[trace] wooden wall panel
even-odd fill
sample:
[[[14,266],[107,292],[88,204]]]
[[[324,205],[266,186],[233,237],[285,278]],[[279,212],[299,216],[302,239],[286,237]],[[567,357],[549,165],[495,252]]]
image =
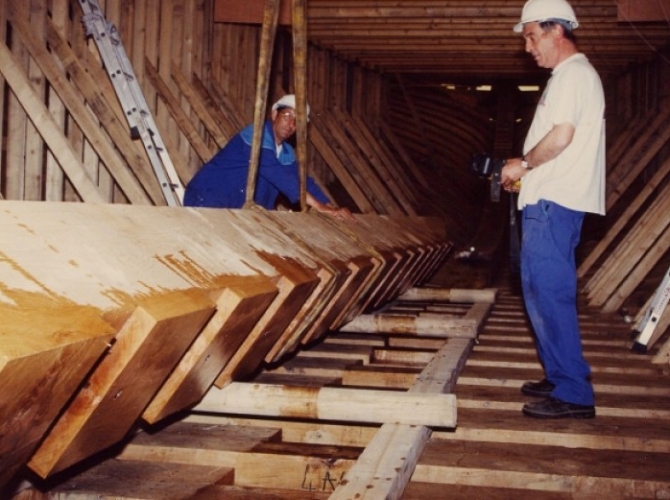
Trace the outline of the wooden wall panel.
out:
[[[670,93],[664,80],[670,73],[662,61],[669,55],[667,50],[656,61],[635,66],[619,77],[608,93],[607,181],[607,200],[608,214],[600,223],[601,239],[584,255],[578,274],[584,281],[582,287],[591,304],[609,311],[624,310],[633,316],[641,317],[645,303],[659,284],[659,269],[666,269],[670,261],[670,239],[664,233],[667,222],[667,211],[661,206],[668,193],[668,170],[670,163],[670,144],[668,140],[667,126],[670,109]]]
[[[167,77],[168,85],[177,88],[170,78],[172,63],[176,64],[189,74],[194,71],[202,74],[211,57],[211,12],[213,0],[173,0],[164,2],[108,0],[100,2],[108,20],[116,26],[129,58],[144,90],[147,101],[154,112],[164,120],[160,121],[161,133],[179,170],[193,171],[201,165],[200,159],[173,121],[157,101],[155,91],[144,75],[144,61],[146,57],[156,65],[159,72]],[[2,122],[7,132],[2,135],[2,146],[7,152],[0,166],[4,179],[0,188],[2,198],[22,200],[81,201],[81,197],[49,150],[40,133],[34,129],[21,105],[11,91],[3,100]],[[30,56],[15,33],[10,38],[2,36],[40,99],[48,105],[58,127],[66,136],[90,179],[98,188],[105,200],[111,202],[128,203],[127,197],[89,142],[76,122],[72,121],[50,84],[42,74],[37,60]],[[32,34],[45,41],[48,18],[61,36],[67,40],[80,61],[86,62],[95,61],[101,66],[95,45],[85,37],[81,11],[78,5],[67,0],[51,0],[47,2],[32,0],[28,3],[19,3],[2,0],[0,4],[0,14],[4,20],[6,10],[11,7],[32,26]],[[106,92],[106,97],[112,106],[118,106],[114,92]],[[181,103],[187,113],[191,112],[187,101],[182,98]],[[111,87],[102,80],[99,85]],[[3,33],[7,25],[2,22]],[[55,58],[56,65],[62,63]]]
[[[45,201],[59,201],[63,199],[65,177],[57,162],[49,150],[47,152],[45,167],[45,180],[44,197]],[[67,34],[68,26],[68,2],[64,0],[53,0],[50,5],[51,17],[52,23],[56,30],[64,39],[68,38]],[[49,98],[49,109],[58,125],[64,129],[67,115],[66,109],[57,95],[50,93]]]
[[[201,146],[203,140],[211,152],[222,145],[222,140],[215,141],[209,134],[214,130],[200,109],[194,108],[190,90],[182,83],[195,87],[195,79],[204,86],[204,90],[226,101],[225,113],[235,125],[229,134],[251,122],[257,76],[260,26],[244,24],[216,24],[212,22],[213,0],[170,0],[164,2],[105,0],[100,2],[106,17],[116,28],[177,170],[185,184],[209,156]],[[36,8],[28,10],[28,4],[13,7],[32,24],[42,28],[37,30],[38,37],[45,41],[47,28],[58,33],[72,48],[74,55],[41,50],[30,56],[16,35],[11,38],[9,47],[41,100],[50,104],[56,126],[66,138],[84,174],[95,187],[104,201],[116,203],[138,203],[138,198],[127,189],[133,182],[123,182],[124,171],[131,172],[155,204],[163,204],[162,194],[156,190],[155,176],[138,141],[132,147],[117,134],[110,140],[124,158],[102,154],[90,131],[102,127],[109,133],[109,121],[97,121],[103,108],[98,103],[103,102],[121,116],[120,106],[105,74],[95,44],[85,36],[79,5],[71,5],[65,0],[51,0],[50,9],[36,0]],[[10,168],[0,193],[11,199],[81,201],[81,184],[74,184],[53,155],[39,132],[30,133],[31,124],[22,108],[10,95],[7,104],[6,162],[0,168]],[[308,47],[308,99],[315,114],[336,106],[364,117],[378,116],[381,111],[384,80],[381,75],[338,59],[329,51]],[[95,123],[84,126],[76,120],[71,105],[64,107],[48,80],[41,73],[44,64],[67,65],[70,71],[78,65],[90,73],[101,90],[100,94],[85,93],[80,78],[68,81],[83,103],[91,103]],[[285,92],[293,92],[292,42],[290,28],[283,27],[279,32],[273,56],[271,91],[267,102],[272,102]],[[325,159],[309,146],[310,172],[331,196],[335,193],[341,198],[338,204],[350,205],[352,201]],[[172,110],[158,97],[156,79],[150,79],[146,70],[155,67],[162,85],[170,91]],[[364,177],[376,175],[373,170],[381,166],[358,162],[349,168],[360,170]],[[393,184],[394,194],[382,194],[382,198],[399,197],[402,187]],[[391,207],[381,208],[381,212],[394,211]],[[55,17],[48,21],[48,11]],[[4,0],[3,5],[13,5]]]
[[[5,199],[24,199],[25,177],[26,173],[25,159],[26,137],[25,137],[28,119],[14,93],[10,91],[7,97],[7,105],[6,112],[7,116],[6,147],[6,164]],[[12,53],[14,58],[23,70],[27,71],[28,57],[27,52],[19,42],[15,43],[10,41]]]

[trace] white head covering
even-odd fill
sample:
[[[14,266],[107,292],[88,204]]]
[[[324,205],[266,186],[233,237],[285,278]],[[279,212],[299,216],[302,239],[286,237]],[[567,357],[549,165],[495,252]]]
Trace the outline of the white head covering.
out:
[[[294,94],[287,94],[282,97],[276,102],[273,105],[271,109],[274,111],[280,108],[288,107],[295,109],[296,107],[296,99]],[[309,118],[310,112],[310,107],[308,102],[306,106],[307,112],[307,118]]]
[[[522,32],[524,24],[532,22],[543,22],[549,20],[558,20],[565,21],[566,25],[573,29],[577,28],[579,24],[576,18],[574,11],[570,5],[566,0],[528,0],[523,8],[520,22],[514,26],[513,30],[518,33]]]

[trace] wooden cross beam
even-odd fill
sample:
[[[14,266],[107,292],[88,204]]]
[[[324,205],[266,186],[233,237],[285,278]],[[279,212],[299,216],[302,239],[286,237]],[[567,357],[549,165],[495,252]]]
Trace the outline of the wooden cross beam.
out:
[[[426,394],[410,392],[330,387],[315,388],[268,384],[233,382],[221,390],[212,389],[193,410],[201,412],[272,416],[370,423],[388,423],[453,428],[456,424],[456,398],[453,394],[432,393]]]

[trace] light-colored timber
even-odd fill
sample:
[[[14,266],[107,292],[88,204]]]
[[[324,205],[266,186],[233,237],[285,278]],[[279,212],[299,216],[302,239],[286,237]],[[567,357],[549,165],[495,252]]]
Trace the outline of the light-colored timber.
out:
[[[147,304],[139,304],[116,335],[114,344],[86,381],[86,385],[74,397],[29,462],[29,467],[43,477],[56,473],[119,442],[131,429],[142,411],[214,311],[214,304],[205,293],[197,290],[166,295]],[[147,362],[154,360],[155,366],[147,370]]]
[[[299,123],[298,146],[302,177],[307,172],[336,204],[361,212],[355,225],[341,224],[318,214],[156,209],[164,201],[143,147],[133,139],[95,45],[86,36],[77,1],[0,0],[0,498],[14,500],[319,499],[339,495],[347,497],[490,499],[668,498],[669,345],[667,315],[658,342],[647,355],[631,352],[631,328],[668,265],[670,240],[668,221],[670,133],[670,25],[659,0],[570,0],[579,18],[578,45],[601,74],[607,102],[607,217],[587,217],[578,253],[583,344],[597,394],[596,420],[536,422],[520,416],[522,382],[542,376],[515,276],[505,282],[504,239],[509,211],[482,198],[485,181],[469,174],[467,166],[475,150],[510,159],[521,154],[522,139],[549,73],[522,54],[523,39],[511,31],[522,6],[496,0],[295,0],[294,22],[284,0],[274,43],[264,43],[261,22],[264,0],[103,0],[105,17],[116,25],[181,181],[185,184],[226,139],[254,120],[268,115],[268,105],[289,91],[306,97],[312,109],[310,124]],[[310,399],[301,418],[192,411],[215,382],[221,387],[242,382],[267,390],[329,394],[342,419],[317,418]],[[456,428],[346,420],[363,407],[353,396],[407,393],[417,388],[447,392],[458,401]],[[422,325],[450,325],[449,332],[429,337],[420,330],[343,332],[361,316]],[[472,338],[454,339],[467,323]],[[479,301],[496,286],[495,300]],[[253,94],[259,74],[264,92]],[[470,250],[471,260],[451,259]]]
[[[343,389],[331,387],[323,387],[317,390],[307,387],[233,382],[220,390],[212,389],[192,411],[200,412],[223,413],[278,417],[307,418],[336,421],[348,421],[364,423],[388,423],[445,427],[452,427],[456,425],[456,402],[453,395],[441,394],[434,396],[415,395],[407,392]]]
[[[272,214],[262,210],[199,210],[171,207],[77,204],[33,204],[5,202],[0,223],[5,237],[0,246],[4,327],[2,349],[3,394],[26,394],[0,406],[5,426],[0,442],[4,463],[2,488],[16,481],[15,476],[24,465],[43,478],[66,475],[84,462],[102,455],[146,424],[156,424],[197,404],[218,379],[228,378],[221,386],[251,374],[272,360],[275,364],[303,345],[301,340],[314,328],[313,342],[346,315],[357,315],[369,298],[389,294],[377,286],[395,266],[382,266],[379,258],[389,245],[401,251],[407,241],[420,257],[400,275],[394,294],[421,283],[427,269],[435,267],[450,245],[439,226],[433,228],[415,216],[404,233],[391,219],[378,220],[375,239],[352,233],[317,214],[297,213]],[[430,424],[454,425],[455,404],[448,397],[438,401]],[[377,216],[358,216],[354,225],[370,226]],[[25,431],[24,415],[35,414],[30,431]],[[28,344],[19,340],[24,332],[36,332]],[[375,400],[388,400],[391,394],[379,393]],[[143,227],[141,239],[131,236]]]
[[[414,345],[415,356],[408,356],[402,334],[389,332],[363,333],[332,332],[277,366],[268,366],[246,384],[244,400],[251,404],[264,398],[249,396],[282,387],[279,405],[303,405],[303,410],[289,415],[255,415],[259,410],[250,408],[244,415],[209,406],[187,413],[181,422],[144,431],[129,440],[116,460],[195,467],[227,467],[235,470],[235,479],[229,484],[211,485],[190,498],[203,500],[219,496],[249,499],[277,495],[286,499],[331,498],[520,498],[530,495],[537,499],[574,498],[599,498],[601,491],[613,498],[659,498],[670,492],[667,468],[670,464],[670,395],[665,388],[667,376],[650,362],[653,356],[630,353],[631,340],[617,317],[603,317],[583,308],[581,316],[587,320],[583,331],[586,358],[592,363],[598,415],[594,421],[563,420],[540,421],[523,417],[519,409],[526,399],[518,390],[521,382],[542,376],[524,316],[510,313],[521,310],[521,299],[502,289],[486,315],[474,350],[470,350],[473,340],[423,338],[430,343]],[[333,420],[316,413],[303,394],[327,391],[330,386],[344,392],[385,387],[395,391],[451,393],[457,397],[458,419],[456,428],[436,428],[398,424],[377,425]],[[426,308],[446,310],[445,320],[460,310],[464,317],[478,305],[395,300],[384,311]],[[75,478],[56,487],[52,492],[76,494]],[[516,317],[508,333],[495,328],[496,319]],[[613,369],[622,358],[626,359],[628,371]],[[347,397],[336,395],[330,403],[345,402]],[[87,491],[76,499],[89,500],[91,493]],[[324,356],[312,357],[310,352],[321,352]],[[84,474],[97,474],[95,466]]]
[[[342,327],[340,331],[349,332],[372,333],[389,332],[394,333],[419,334],[440,337],[458,336],[469,338],[475,338],[477,330],[477,323],[473,320],[457,318],[452,320],[442,317],[424,317],[378,314],[368,314],[359,316]]]

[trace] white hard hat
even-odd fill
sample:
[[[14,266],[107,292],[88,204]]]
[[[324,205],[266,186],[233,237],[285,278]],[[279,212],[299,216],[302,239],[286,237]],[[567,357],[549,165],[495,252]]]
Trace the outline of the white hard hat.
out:
[[[566,0],[528,0],[523,8],[520,22],[514,26],[513,30],[518,33],[522,32],[524,24],[532,22],[541,22],[553,19],[566,21],[572,29],[577,28],[579,24],[572,8]]]
[[[280,108],[288,107],[295,109],[296,107],[296,98],[294,94],[287,94],[282,97],[276,102],[273,105],[271,109],[274,111]],[[307,116],[309,118],[310,111],[310,107],[308,103],[306,104]]]

